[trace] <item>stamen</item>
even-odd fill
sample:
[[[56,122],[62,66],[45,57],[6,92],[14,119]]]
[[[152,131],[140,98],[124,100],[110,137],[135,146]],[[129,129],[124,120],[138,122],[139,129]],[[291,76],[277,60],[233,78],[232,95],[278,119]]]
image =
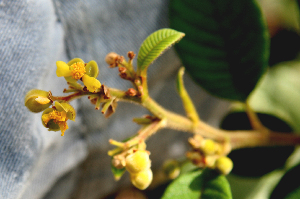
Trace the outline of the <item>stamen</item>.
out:
[[[83,76],[86,72],[85,68],[84,63],[80,62],[77,62],[75,63],[70,66],[72,78],[77,80],[83,77]]]
[[[59,112],[55,110],[53,110],[53,111],[49,113],[42,116],[42,119],[46,125],[50,120],[54,120],[55,123],[64,122],[66,122],[67,118],[67,116],[65,112]]]

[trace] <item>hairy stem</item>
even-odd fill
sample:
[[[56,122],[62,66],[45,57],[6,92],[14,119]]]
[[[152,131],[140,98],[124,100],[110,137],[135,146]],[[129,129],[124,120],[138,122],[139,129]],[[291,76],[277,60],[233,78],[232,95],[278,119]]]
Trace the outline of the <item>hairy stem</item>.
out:
[[[247,147],[270,146],[280,146],[289,145],[293,146],[299,144],[300,144],[300,136],[296,134],[286,133],[282,133],[270,131],[269,132],[257,130],[246,130],[230,131],[218,129],[211,126],[205,123],[200,120],[196,126],[194,125],[193,121],[188,118],[172,112],[165,109],[157,103],[151,98],[149,96],[143,100],[143,102],[134,97],[129,99],[129,98],[122,94],[115,97],[119,97],[119,100],[128,101],[132,100],[137,103],[141,105],[150,111],[154,115],[159,118],[164,120],[164,128],[172,129],[191,133],[200,135],[207,138],[213,139],[220,142],[230,142],[232,149],[244,148]],[[111,94],[116,94],[118,93],[115,89]]]
[[[148,139],[152,135],[161,128],[166,128],[200,135],[207,138],[213,139],[219,142],[230,142],[232,149],[244,148],[247,147],[270,146],[279,146],[290,145],[292,146],[300,144],[300,136],[296,134],[274,132],[269,130],[267,131],[263,128],[258,128],[254,130],[248,130],[228,131],[215,128],[199,120],[197,124],[195,125],[194,121],[188,118],[165,109],[147,95],[142,99],[138,96],[128,96],[125,91],[122,91],[117,89],[109,88],[110,95],[120,101],[133,102],[138,104],[149,110],[150,112],[160,120],[152,123],[147,131],[141,131],[141,133],[131,140],[130,143]],[[70,95],[61,97],[52,96],[52,100],[59,100],[70,101],[85,95],[99,95],[99,93],[95,93],[79,91]]]

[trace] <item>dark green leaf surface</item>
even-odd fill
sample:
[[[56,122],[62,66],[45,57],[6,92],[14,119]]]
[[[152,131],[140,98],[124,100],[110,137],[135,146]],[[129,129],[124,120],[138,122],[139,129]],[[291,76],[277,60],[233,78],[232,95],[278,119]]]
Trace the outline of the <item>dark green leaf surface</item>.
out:
[[[300,197],[300,179],[299,181],[300,173],[300,165],[297,165],[291,169],[285,174],[277,185],[274,189],[270,197],[270,199],[299,199]]]
[[[138,70],[142,71],[143,70],[147,69],[148,66],[156,59],[167,49],[172,45],[180,40],[185,34],[181,32],[176,31],[176,30],[169,29],[165,28],[167,29],[161,29],[153,33],[146,38],[141,45],[140,49],[139,49],[137,61]]]
[[[232,198],[230,186],[225,176],[217,174],[216,172],[211,170],[206,169],[202,171],[199,170],[191,172],[186,173],[182,175],[178,178],[172,182],[166,190],[162,198],[163,199],[212,199],[210,198],[219,199],[228,199]]]
[[[272,67],[264,77],[249,99],[250,106],[257,112],[265,113],[273,115],[280,119],[284,121],[296,132],[300,132],[300,66],[300,61],[294,61],[292,62],[284,62],[278,65]]]
[[[268,38],[266,29],[262,19],[260,10],[253,0],[233,0],[229,1],[219,0],[193,0],[189,1],[181,0],[171,0],[170,7],[170,27],[183,32],[187,35],[175,47],[181,58],[184,65],[194,80],[211,93],[217,96],[228,99],[244,101],[255,86],[257,82],[266,69],[268,60]]]

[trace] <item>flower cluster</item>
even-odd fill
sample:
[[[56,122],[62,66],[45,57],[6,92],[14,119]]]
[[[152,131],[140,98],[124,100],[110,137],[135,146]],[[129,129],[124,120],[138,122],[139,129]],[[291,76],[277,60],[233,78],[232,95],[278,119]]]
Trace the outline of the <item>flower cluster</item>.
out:
[[[65,131],[68,129],[67,120],[69,119],[74,121],[76,116],[76,113],[74,109],[71,105],[66,102],[61,102],[55,101],[55,105],[50,108],[47,108],[53,104],[53,100],[51,98],[51,92],[43,91],[44,90],[33,89],[28,92],[25,97],[25,106],[31,111],[37,113],[43,111],[42,116],[42,124],[50,131],[61,131],[61,135],[63,136]]]
[[[126,162],[126,169],[130,174],[130,178],[133,185],[139,189],[142,190],[146,189],[150,184],[152,182],[153,174],[151,168],[151,162],[149,158],[149,151],[143,150],[139,150],[127,156],[125,160]]]
[[[189,142],[193,149],[192,151],[187,152],[187,156],[195,165],[204,168],[202,167],[206,167],[217,170],[220,174],[226,175],[230,173],[233,167],[233,164],[231,159],[227,157],[226,156],[230,150],[230,149],[229,145],[217,143],[214,141],[210,139],[204,139],[202,136],[196,135],[194,137],[189,139]]]
[[[96,62],[93,60],[89,62],[86,65],[82,59],[78,58],[73,59],[67,63],[66,63],[62,61],[58,61],[56,62],[57,68],[56,73],[58,77],[65,77],[66,81],[72,84],[73,83],[77,82],[77,80],[81,80],[86,87],[88,91],[92,92],[96,92],[100,90],[101,84],[96,78],[98,76],[99,72],[98,66]]]
[[[61,97],[54,97],[51,92],[35,89],[31,90],[26,94],[25,99],[25,106],[32,112],[38,113],[43,111],[42,116],[42,124],[50,131],[61,131],[61,135],[63,136],[65,131],[68,129],[67,120],[75,120],[76,114],[75,110],[68,102],[73,99],[79,96],[83,95],[87,92],[91,92],[93,93],[101,91],[101,83],[96,79],[99,73],[98,64],[93,60],[87,63],[85,63],[81,58],[75,58],[67,63],[60,61],[56,61],[57,68],[56,73],[58,77],[64,77],[69,84],[71,91],[75,93],[69,96]],[[78,79],[82,81],[85,87],[77,83]],[[50,109],[49,107],[52,105]]]
[[[121,171],[125,171],[125,169],[129,172],[131,181],[134,186],[139,189],[142,190],[146,189],[151,183],[152,182],[153,174],[151,168],[151,161],[149,157],[150,152],[146,150],[145,149],[145,143],[141,143],[138,150],[136,147],[134,147],[128,150],[126,150],[113,156],[112,160],[112,164],[113,168],[119,169]],[[114,173],[115,177],[116,181],[117,179],[118,181],[121,176],[122,175],[115,175],[117,173]],[[110,151],[109,154],[110,156]]]

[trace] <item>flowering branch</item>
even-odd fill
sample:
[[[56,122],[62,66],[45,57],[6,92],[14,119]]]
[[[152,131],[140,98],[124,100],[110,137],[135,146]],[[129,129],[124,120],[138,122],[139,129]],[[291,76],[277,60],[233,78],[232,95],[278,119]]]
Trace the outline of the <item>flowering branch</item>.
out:
[[[114,113],[119,101],[135,103],[147,109],[153,115],[140,118],[135,118],[134,121],[142,126],[135,136],[123,142],[116,141],[111,139],[109,142],[117,147],[107,153],[112,157],[112,165],[118,171],[124,172],[125,168],[130,172],[132,182],[135,186],[141,189],[145,189],[152,182],[152,172],[148,161],[150,152],[146,150],[146,146],[145,141],[161,129],[166,128],[190,133],[195,135],[189,141],[192,147],[192,151],[188,152],[187,156],[192,162],[200,167],[208,167],[216,170],[223,174],[228,174],[231,170],[233,166],[232,161],[226,157],[231,150],[248,147],[297,145],[300,144],[300,136],[295,134],[273,132],[262,125],[257,116],[248,104],[245,105],[248,116],[254,130],[248,130],[228,131],[215,128],[207,124],[200,119],[196,110],[183,84],[183,78],[184,68],[180,69],[177,79],[177,89],[182,100],[186,113],[186,117],[167,110],[161,106],[149,96],[148,91],[146,70],[140,70],[138,74],[132,66],[133,52],[128,53],[129,61],[127,62],[123,57],[113,53],[108,54],[106,60],[110,67],[119,67],[120,77],[128,81],[132,82],[133,88],[124,91],[102,85],[96,78],[98,75],[98,66],[93,60],[86,64],[81,59],[76,58],[67,63],[60,61],[57,62],[57,76],[64,76],[69,85],[69,89],[64,89],[64,93],[70,94],[66,96],[53,96],[52,93],[36,89],[29,91],[25,97],[25,105],[33,112],[42,112],[42,122],[45,127],[52,131],[61,131],[63,136],[65,131],[68,129],[67,120],[75,120],[76,112],[69,102],[80,97],[87,96],[96,109],[101,109],[101,112],[107,117]],[[134,171],[127,165],[141,165],[147,165],[138,171]],[[133,163],[129,161],[127,157],[137,156]],[[137,151],[141,151],[143,158],[139,157]],[[119,179],[121,175],[117,174],[114,178]],[[147,160],[147,164],[142,163]],[[82,83],[77,82],[79,79]]]

